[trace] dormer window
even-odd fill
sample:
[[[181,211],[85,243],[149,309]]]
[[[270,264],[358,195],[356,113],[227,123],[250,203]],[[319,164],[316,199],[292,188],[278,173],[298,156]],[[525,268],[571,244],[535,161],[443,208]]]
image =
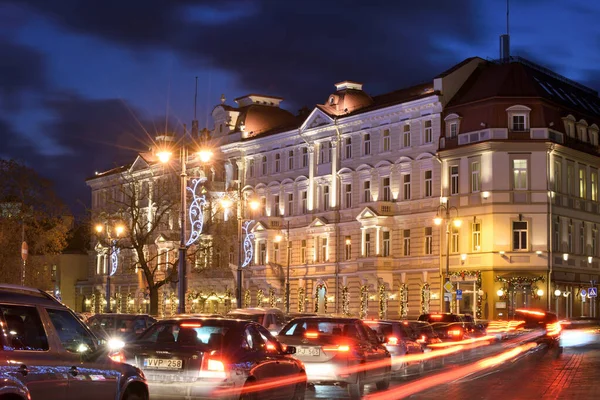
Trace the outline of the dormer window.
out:
[[[334,104],[335,100],[333,96],[332,95],[329,99],[329,104],[332,105]]]
[[[444,118],[445,124],[445,136],[451,138],[457,138],[459,130],[459,125],[462,118],[456,113],[451,113]]]
[[[456,122],[450,124],[450,128],[449,130],[451,139],[452,138],[457,137],[458,131],[458,127]]]
[[[531,109],[528,107],[521,105],[516,105],[510,107],[506,109],[508,116],[508,127],[510,131],[517,132],[527,132],[530,128],[529,118]]]

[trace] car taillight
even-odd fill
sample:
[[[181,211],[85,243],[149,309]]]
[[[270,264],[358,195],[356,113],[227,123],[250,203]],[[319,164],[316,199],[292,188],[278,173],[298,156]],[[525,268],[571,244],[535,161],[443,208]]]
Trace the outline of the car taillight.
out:
[[[448,330],[448,335],[450,336],[457,337],[462,335],[462,330],[460,329],[452,329]]]
[[[348,345],[336,345],[338,346],[324,347],[323,350],[326,351],[332,351],[345,352],[349,352],[350,350],[350,346]]]
[[[560,323],[558,322],[554,322],[556,323],[551,323],[546,325],[546,334],[549,336],[555,336],[559,335],[562,329]]]
[[[217,358],[210,357],[205,355],[203,358],[202,366],[199,373],[199,377],[204,378],[225,379],[227,378],[226,373],[225,365],[223,361]]]
[[[116,352],[109,355],[109,357],[112,361],[120,363],[124,363],[125,361],[125,357],[123,353],[124,352],[118,351],[120,352]]]
[[[427,339],[425,335],[421,335],[417,340],[418,343],[426,343]]]
[[[269,351],[274,351],[276,350],[276,346],[275,345],[271,343],[267,343],[266,348]]]
[[[318,332],[308,331],[310,332],[306,332],[305,335],[306,338],[318,338],[319,335]]]
[[[387,343],[390,345],[398,345],[398,338],[393,336],[389,337]]]

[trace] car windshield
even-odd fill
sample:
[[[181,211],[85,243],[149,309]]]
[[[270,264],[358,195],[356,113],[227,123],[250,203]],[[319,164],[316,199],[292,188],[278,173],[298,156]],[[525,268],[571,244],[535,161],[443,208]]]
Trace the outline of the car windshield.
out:
[[[225,336],[229,330],[229,327],[219,324],[202,321],[196,322],[168,322],[155,324],[144,333],[136,342],[143,344],[178,344],[184,346],[188,346],[203,345],[213,349],[219,348],[223,345]]]
[[[308,332],[327,335],[342,336],[360,339],[357,327],[353,320],[344,320],[340,321],[332,320],[308,319],[296,319],[289,323],[290,324],[280,332],[279,336],[290,336],[299,337],[303,336]]]
[[[458,316],[451,314],[424,314],[420,316],[419,316],[418,320],[421,321],[430,322],[428,323],[443,322],[447,323],[452,322],[458,322],[459,320]]]
[[[229,313],[228,316],[232,318],[244,320],[251,321],[259,323],[263,323],[262,322],[264,318],[264,314],[257,314],[237,313]]]

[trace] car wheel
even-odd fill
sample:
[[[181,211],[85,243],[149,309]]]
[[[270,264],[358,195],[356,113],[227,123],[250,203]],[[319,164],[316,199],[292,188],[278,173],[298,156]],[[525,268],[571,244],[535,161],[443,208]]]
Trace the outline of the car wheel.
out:
[[[301,382],[296,385],[293,400],[304,400],[305,398],[306,389],[307,387],[306,382]]]
[[[123,397],[123,400],[148,400],[148,396],[146,392],[141,389],[135,387],[131,387],[126,390],[126,391]]]
[[[378,390],[386,390],[389,388],[390,384],[391,377],[390,372],[391,374],[390,369],[387,369],[383,380],[376,383],[376,386]]]
[[[253,385],[254,381],[249,381],[244,385],[239,400],[258,400],[258,396],[257,392],[249,390]]]
[[[361,399],[362,396],[364,391],[364,385],[362,377],[362,373],[358,373],[357,376],[356,383],[348,384],[347,389],[348,389],[348,393],[351,400],[356,400]]]

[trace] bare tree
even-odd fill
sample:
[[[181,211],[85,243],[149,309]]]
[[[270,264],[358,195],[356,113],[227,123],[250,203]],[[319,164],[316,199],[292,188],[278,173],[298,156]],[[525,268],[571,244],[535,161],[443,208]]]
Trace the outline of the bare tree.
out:
[[[26,284],[46,290],[51,288],[51,271],[47,264],[55,262],[54,257],[62,252],[66,246],[68,233],[72,220],[65,205],[56,195],[50,181],[40,176],[32,169],[13,160],[0,160],[0,230],[0,281],[17,284],[21,282],[21,259],[20,252],[23,239],[27,241],[30,255],[26,270]]]

